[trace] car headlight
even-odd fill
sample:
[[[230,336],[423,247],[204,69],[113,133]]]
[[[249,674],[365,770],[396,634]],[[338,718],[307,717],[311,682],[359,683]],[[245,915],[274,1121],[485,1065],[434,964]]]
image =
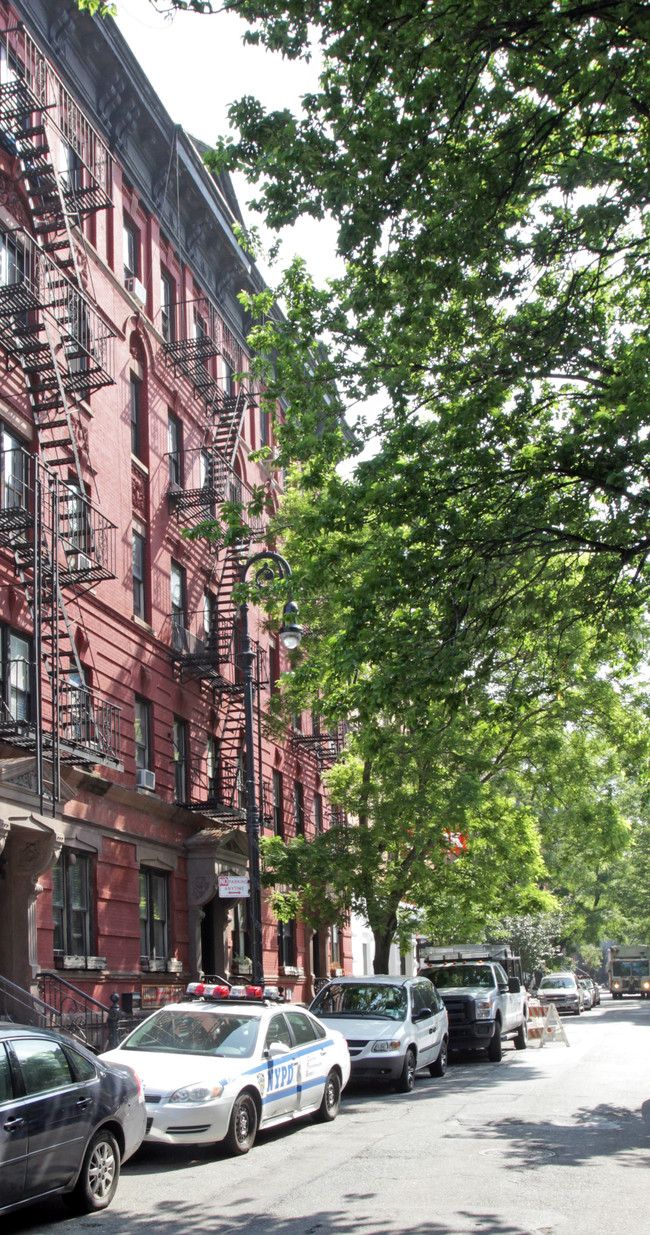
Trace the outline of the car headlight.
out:
[[[223,1086],[219,1085],[213,1087],[209,1087],[204,1084],[197,1084],[186,1086],[174,1092],[168,1100],[173,1103],[198,1103],[207,1102],[213,1099],[220,1097],[223,1091]]]
[[[372,1052],[383,1053],[392,1052],[400,1050],[402,1043],[398,1040],[379,1040],[374,1043],[372,1047]]]
[[[492,1011],[490,1000],[476,1000],[476,1011],[477,1019],[490,1019]]]

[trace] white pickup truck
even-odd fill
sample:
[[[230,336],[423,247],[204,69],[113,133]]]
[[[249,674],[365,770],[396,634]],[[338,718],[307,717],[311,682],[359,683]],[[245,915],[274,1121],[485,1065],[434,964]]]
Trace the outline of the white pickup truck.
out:
[[[519,976],[515,976],[516,960],[507,948],[494,951],[469,946],[465,948],[428,948],[424,950],[425,963],[420,967],[420,975],[429,978],[436,987],[447,1009],[449,1021],[449,1050],[485,1049],[490,1060],[496,1062],[502,1059],[502,1043],[505,1038],[514,1039],[515,1049],[526,1049],[528,1037],[528,996]],[[506,972],[505,964],[512,976]]]

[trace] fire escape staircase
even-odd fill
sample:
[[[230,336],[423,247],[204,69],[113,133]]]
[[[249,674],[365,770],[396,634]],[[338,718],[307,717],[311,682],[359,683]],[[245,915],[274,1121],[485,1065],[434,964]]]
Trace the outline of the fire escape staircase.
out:
[[[91,392],[112,383],[111,348],[113,333],[83,292],[78,253],[83,250],[82,220],[91,213],[109,206],[110,155],[103,143],[27,32],[20,26],[5,32],[3,54],[9,77],[0,86],[0,133],[18,160],[37,239],[21,228],[0,231],[0,343],[8,365],[22,370],[39,442],[39,457],[28,456],[20,469],[27,479],[20,501],[3,502],[0,519],[5,530],[2,543],[13,550],[16,572],[23,586],[33,619],[35,654],[35,705],[31,728],[22,721],[12,739],[35,751],[40,794],[53,812],[60,795],[60,762],[120,765],[119,710],[86,688],[66,592],[74,595],[97,582],[115,576],[115,528],[91,503],[86,494],[70,400],[87,399]],[[44,767],[52,767],[51,782],[44,779]],[[83,622],[79,608],[74,620]]]
[[[170,508],[197,523],[218,519],[223,503],[241,507],[241,536],[212,542],[218,550],[213,573],[215,588],[214,632],[200,629],[201,613],[189,617],[190,629],[180,636],[172,628],[172,658],[180,670],[208,683],[212,688],[221,721],[216,747],[214,775],[193,775],[192,798],[184,806],[230,823],[245,821],[245,779],[242,761],[243,689],[238,666],[238,605],[232,597],[243,563],[253,544],[264,542],[265,521],[247,512],[253,493],[235,471],[246,411],[257,400],[242,384],[234,394],[221,388],[213,372],[213,360],[218,354],[229,360],[236,354],[243,369],[242,357],[232,336],[216,308],[206,297],[174,306],[164,350],[168,363],[185,375],[206,405],[206,441],[200,451],[187,451],[174,461],[174,472],[187,482],[171,484],[168,497]],[[258,646],[255,685],[259,692],[264,674],[264,654]],[[269,786],[261,785],[263,814],[271,811]]]

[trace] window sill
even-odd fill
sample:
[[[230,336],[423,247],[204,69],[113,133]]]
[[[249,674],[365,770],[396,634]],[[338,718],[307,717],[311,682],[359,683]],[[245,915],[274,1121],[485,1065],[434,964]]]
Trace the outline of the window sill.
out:
[[[142,972],[159,973],[163,973],[167,972],[168,960],[163,958],[141,958],[141,968]]]
[[[132,616],[135,624],[145,631],[153,636],[155,633],[153,628],[146,620],[141,618],[138,615],[134,614]]]

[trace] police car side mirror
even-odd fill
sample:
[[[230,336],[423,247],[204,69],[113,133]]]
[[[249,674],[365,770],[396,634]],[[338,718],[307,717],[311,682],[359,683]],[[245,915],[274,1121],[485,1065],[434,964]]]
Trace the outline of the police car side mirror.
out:
[[[276,1041],[271,1043],[270,1043],[265,1052],[266,1057],[270,1058],[282,1055],[288,1053],[291,1048],[282,1042]]]

